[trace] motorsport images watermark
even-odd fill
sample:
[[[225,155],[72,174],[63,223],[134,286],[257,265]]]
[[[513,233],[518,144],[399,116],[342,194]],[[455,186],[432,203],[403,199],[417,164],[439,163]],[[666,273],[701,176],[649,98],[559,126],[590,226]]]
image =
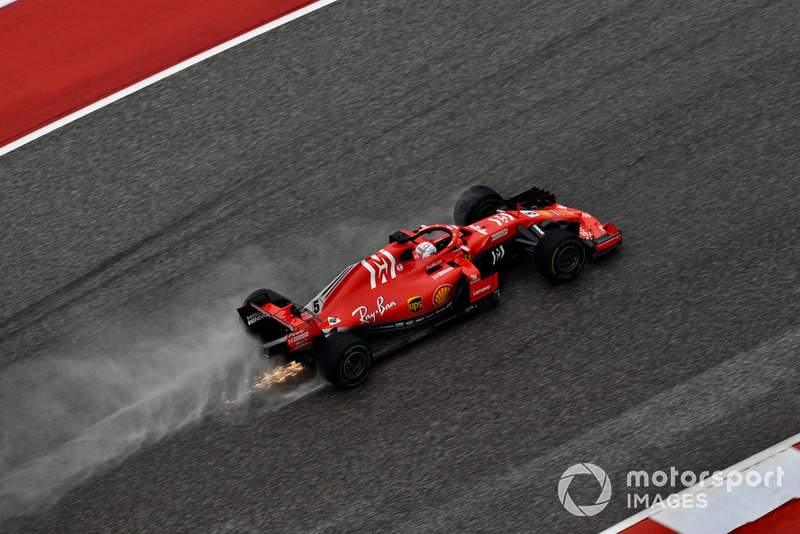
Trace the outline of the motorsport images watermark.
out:
[[[693,494],[670,493],[665,498],[658,492],[658,488],[682,486],[690,487],[710,479],[706,484],[708,488],[724,486],[727,492],[743,484],[752,487],[782,487],[784,471],[781,467],[763,472],[753,470],[743,473],[739,471],[717,472],[702,471],[699,475],[692,471],[681,471],[671,466],[668,471],[655,471],[651,473],[644,471],[629,471],[626,477],[627,491],[626,496],[628,508],[648,508],[652,506],[660,506],[666,508],[704,508],[708,505],[706,493],[700,491]],[[601,512],[610,502],[612,491],[610,479],[603,469],[591,463],[580,463],[567,468],[558,483],[558,494],[559,500],[566,510],[577,516],[593,516]],[[594,503],[578,505],[569,494],[569,487],[575,477],[589,474],[595,478],[599,486],[599,495]]]

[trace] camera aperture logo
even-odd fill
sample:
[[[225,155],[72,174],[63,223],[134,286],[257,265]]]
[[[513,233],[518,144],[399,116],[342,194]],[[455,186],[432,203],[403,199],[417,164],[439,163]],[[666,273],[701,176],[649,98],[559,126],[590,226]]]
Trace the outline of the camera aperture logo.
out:
[[[560,501],[567,511],[577,516],[593,516],[601,512],[608,504],[610,500],[612,491],[610,481],[606,473],[599,467],[590,463],[580,463],[570,467],[565,471],[560,480],[558,486],[558,495]],[[594,504],[580,506],[575,503],[568,492],[569,486],[574,477],[580,475],[594,475],[601,488],[599,496]]]

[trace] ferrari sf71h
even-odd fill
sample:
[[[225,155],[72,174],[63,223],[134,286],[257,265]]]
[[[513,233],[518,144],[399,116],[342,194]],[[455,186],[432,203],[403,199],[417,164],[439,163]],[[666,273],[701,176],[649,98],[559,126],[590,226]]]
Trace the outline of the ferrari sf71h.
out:
[[[399,230],[390,235],[388,245],[370,256],[346,268],[302,309],[285,297],[269,289],[260,289],[249,295],[238,312],[248,331],[262,341],[265,355],[283,354],[306,365],[315,365],[325,379],[343,388],[352,388],[362,384],[370,373],[374,357],[384,354],[426,335],[444,322],[499,300],[500,275],[508,264],[525,253],[533,254],[535,268],[554,283],[568,282],[578,276],[587,260],[608,252],[621,243],[621,232],[610,222],[602,224],[590,214],[558,204],[549,192],[534,188],[510,198],[504,198],[487,186],[472,186],[457,201],[454,211],[455,225],[420,226],[416,231]]]

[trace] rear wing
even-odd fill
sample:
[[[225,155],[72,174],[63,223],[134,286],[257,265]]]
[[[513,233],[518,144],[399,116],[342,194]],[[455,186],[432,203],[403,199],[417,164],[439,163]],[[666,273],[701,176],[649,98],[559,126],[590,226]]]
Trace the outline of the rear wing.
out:
[[[311,345],[313,339],[321,335],[322,331],[316,322],[322,323],[314,314],[307,310],[299,310],[294,304],[290,303],[282,307],[271,302],[259,303],[249,301],[247,305],[238,309],[238,313],[250,333],[262,340],[265,349],[279,349],[284,343],[290,352],[306,348]]]

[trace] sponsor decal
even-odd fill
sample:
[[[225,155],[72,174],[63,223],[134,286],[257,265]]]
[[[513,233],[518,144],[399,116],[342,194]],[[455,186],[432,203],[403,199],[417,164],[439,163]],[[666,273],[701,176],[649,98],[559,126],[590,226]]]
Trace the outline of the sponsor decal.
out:
[[[445,313],[453,307],[453,302],[452,300],[436,310],[417,317],[413,319],[408,319],[390,323],[378,324],[368,329],[371,331],[382,331],[393,330],[418,326],[439,316],[443,313]]]
[[[268,316],[264,314],[259,312],[255,312],[247,316],[246,321],[247,325],[249,326],[257,322],[266,317]]]
[[[311,344],[310,333],[307,329],[303,329],[290,334],[284,336],[285,341],[287,342],[292,350],[296,350],[304,347]]]
[[[376,288],[378,284],[386,283],[390,279],[396,278],[396,260],[393,255],[384,249],[366,259],[361,261],[361,265],[370,273],[370,285],[372,289]]]
[[[545,233],[537,224],[533,224],[530,228],[532,231],[536,233],[539,237],[543,237]]]
[[[495,241],[507,235],[508,234],[508,230],[509,229],[505,228],[504,229],[496,233],[491,236],[491,241]]]
[[[472,291],[472,296],[474,297],[479,295],[487,291],[491,290],[492,286],[491,282],[488,285]]]
[[[328,317],[327,320],[329,325],[333,326],[341,322],[342,321],[338,318],[334,317]]]
[[[582,225],[579,230],[579,236],[584,239],[591,239],[592,237],[591,233],[585,228]]]
[[[540,215],[547,216],[551,216],[551,212],[546,210],[538,210],[538,214]]]
[[[431,263],[426,265],[424,270],[428,270],[437,265],[440,265],[443,260],[441,257],[440,259]]]
[[[483,235],[488,235],[488,232],[482,227],[480,227],[476,225],[470,225],[469,228]]]
[[[453,271],[455,269],[451,266],[450,266],[433,274],[431,278],[435,280]]]
[[[421,296],[414,296],[416,297],[409,298],[407,302],[409,311],[413,313],[417,313],[421,311],[423,307],[423,300]]]
[[[473,273],[472,275],[471,273],[471,280],[474,282],[479,280],[479,276],[478,275]]]
[[[396,305],[396,301],[392,301],[387,304],[384,304],[385,300],[383,296],[377,298],[376,302],[377,310],[370,312],[367,306],[360,306],[352,312],[352,316],[358,315],[361,324],[368,324],[377,322],[377,317],[383,316],[386,311]]]
[[[397,264],[396,269],[398,271],[402,271],[403,269],[403,265],[401,264]]]
[[[434,293],[433,298],[433,305],[437,308],[448,302],[452,294],[453,290],[453,286],[449,284],[445,284],[438,287]]]
[[[503,226],[505,224],[513,221],[515,217],[505,212],[503,212],[488,218],[490,219],[487,219],[495,223],[499,226]]]
[[[495,265],[503,259],[505,252],[502,245],[495,249],[491,250],[492,264]]]
[[[308,330],[304,330],[296,332],[284,336],[287,342],[292,343],[296,343],[301,340],[308,338],[309,334]]]
[[[522,215],[523,214],[529,217],[534,218],[532,217],[536,217],[540,214],[536,211],[522,211]]]

